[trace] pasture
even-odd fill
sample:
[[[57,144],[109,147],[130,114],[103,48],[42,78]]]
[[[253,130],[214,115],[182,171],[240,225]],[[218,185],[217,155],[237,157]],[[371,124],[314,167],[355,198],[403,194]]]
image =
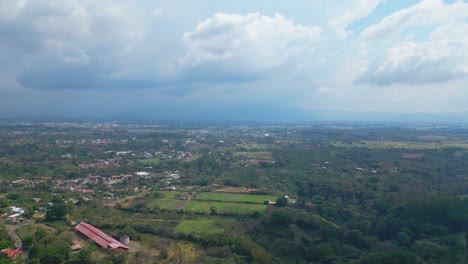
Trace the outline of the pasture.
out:
[[[236,152],[235,151],[234,156],[238,156],[252,159],[265,160],[271,160],[273,159],[272,154],[272,152],[268,151],[260,151],[256,152]]]
[[[413,142],[391,141],[360,141],[352,142],[334,141],[329,143],[335,147],[342,147],[351,148],[355,147],[358,148],[381,149],[398,149],[421,150],[426,150],[449,148],[457,148],[468,149],[468,142],[462,141],[453,141],[431,142]]]
[[[232,226],[236,221],[235,219],[227,218],[214,218],[207,220],[186,220],[176,226],[174,230],[175,232],[188,233],[194,232],[205,233],[224,233],[224,230],[230,226]]]
[[[210,213],[210,208],[215,207],[220,215],[224,213],[229,214],[248,214],[253,213],[256,211],[261,213],[266,209],[266,205],[260,204],[250,204],[230,202],[203,201],[190,201],[184,200],[166,199],[162,200],[158,199],[152,201],[148,203],[148,208],[153,208],[157,205],[160,209],[179,210],[183,210],[195,212],[199,212]]]
[[[157,158],[153,158],[151,159],[146,159],[138,160],[138,163],[140,163],[144,165],[150,166],[157,165],[161,163],[161,160]]]
[[[276,201],[276,196],[266,195],[243,194],[229,193],[223,193],[205,192],[197,195],[195,199],[197,200],[212,201],[232,202],[243,203],[256,203],[263,204],[265,200],[272,201]]]
[[[267,144],[250,144],[244,143],[246,144],[237,144],[236,146],[241,149],[246,150],[267,150],[273,148],[275,148],[275,145]]]

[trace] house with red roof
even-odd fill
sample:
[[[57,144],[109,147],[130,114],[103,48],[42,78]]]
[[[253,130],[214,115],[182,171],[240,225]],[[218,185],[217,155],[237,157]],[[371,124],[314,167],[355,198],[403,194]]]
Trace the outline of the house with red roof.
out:
[[[23,254],[23,251],[19,249],[12,249],[14,250],[8,249],[4,249],[2,250],[1,251],[1,252],[7,255],[10,259],[14,259],[19,255]]]

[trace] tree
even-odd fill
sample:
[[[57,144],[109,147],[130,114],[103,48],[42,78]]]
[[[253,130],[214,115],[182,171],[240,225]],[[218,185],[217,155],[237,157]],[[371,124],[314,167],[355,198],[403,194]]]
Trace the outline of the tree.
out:
[[[211,206],[213,207],[210,207],[210,215],[217,215],[217,208],[215,206]]]
[[[62,263],[63,263],[68,259],[69,255],[69,246],[65,244],[61,243],[57,243],[59,244],[49,246],[40,250],[39,258],[41,264]]]
[[[400,245],[400,246],[405,247],[409,247],[411,244],[411,238],[407,233],[403,232],[398,232],[396,235],[396,239]]]
[[[65,263],[70,264],[92,264],[93,262],[91,258],[91,254],[93,249],[95,249],[93,247],[89,247],[89,248],[84,249],[79,252],[76,254],[72,255],[68,261]]]
[[[292,221],[293,220],[291,215],[281,212],[273,212],[269,220],[270,223],[275,224],[281,226],[288,226]]]
[[[258,245],[257,245],[251,249],[251,257],[254,263],[264,264],[268,264],[273,263],[273,260],[271,256],[262,246]]]
[[[64,220],[66,216],[67,212],[67,208],[65,204],[63,203],[56,203],[46,208],[46,216],[48,220],[53,221],[60,220]]]
[[[422,240],[420,241],[416,241],[414,245],[410,249],[417,254],[420,257],[425,260],[433,259],[437,259],[438,258],[444,254],[444,249],[439,245],[433,242],[429,241]]]
[[[288,202],[287,198],[283,197],[278,197],[280,198],[277,198],[276,202],[276,206],[278,207],[282,207],[287,205],[288,203]]]
[[[395,263],[402,264],[413,264],[417,263],[417,256],[413,253],[409,251],[401,249],[392,250],[383,252],[376,252],[370,253],[364,256],[361,260],[361,264],[391,264]]]

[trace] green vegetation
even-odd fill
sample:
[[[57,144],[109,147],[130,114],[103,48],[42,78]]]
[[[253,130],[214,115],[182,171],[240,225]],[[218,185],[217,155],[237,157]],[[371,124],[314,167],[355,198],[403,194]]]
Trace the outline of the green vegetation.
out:
[[[214,218],[216,219],[202,220],[186,220],[181,223],[175,227],[174,231],[176,232],[189,233],[193,232],[206,233],[224,233],[225,229],[237,221],[234,219]]]
[[[276,197],[269,195],[258,195],[246,194],[226,193],[205,192],[203,193],[197,194],[195,198],[196,200],[217,201],[228,202],[251,203],[258,203],[263,204],[265,200],[266,201],[275,201]]]
[[[457,148],[468,149],[468,142],[462,141],[453,141],[431,142],[420,142],[412,141],[414,142],[391,141],[365,141],[349,142],[337,141],[333,141],[329,143],[336,147],[355,147],[360,148],[383,149],[398,149],[421,150],[430,150],[448,148]]]
[[[159,165],[161,162],[161,160],[157,158],[153,158],[151,159],[146,159],[138,160],[138,163],[140,163],[147,166],[152,166]]]
[[[236,145],[239,149],[244,150],[249,150],[247,151],[256,150],[266,150],[274,148],[277,148],[277,146],[273,144],[238,144]]]
[[[204,201],[192,201],[178,200],[167,199],[163,200],[155,200],[149,203],[148,207],[153,209],[156,204],[160,209],[177,210],[182,210],[195,212],[199,212],[210,213],[210,208],[215,207],[220,214],[250,214],[256,212],[262,212],[266,209],[266,205],[260,204],[252,204],[242,203],[226,202]]]
[[[235,152],[234,155],[237,156],[253,159],[266,160],[271,160],[273,159],[272,154],[271,152],[265,151],[259,151],[257,152]]]
[[[11,216],[10,207],[22,207],[25,211],[23,217],[28,220],[35,215],[48,215],[16,230],[30,253],[29,263],[301,263],[364,264],[368,263],[467,264],[468,204],[467,193],[468,129],[463,127],[432,128],[427,126],[421,128],[378,125],[337,125],[233,126],[228,124],[207,126],[182,123],[159,126],[133,124],[113,126],[92,124],[14,123],[4,122],[0,127],[0,213]],[[113,236],[130,235],[132,252],[99,249],[92,241],[76,234],[70,224],[84,220]],[[7,233],[14,225],[4,226],[0,220],[0,243],[4,249],[15,246]],[[83,245],[83,251],[72,253],[69,247],[74,244]],[[147,171],[150,175],[142,178],[135,173]],[[0,263],[12,262],[3,256]]]

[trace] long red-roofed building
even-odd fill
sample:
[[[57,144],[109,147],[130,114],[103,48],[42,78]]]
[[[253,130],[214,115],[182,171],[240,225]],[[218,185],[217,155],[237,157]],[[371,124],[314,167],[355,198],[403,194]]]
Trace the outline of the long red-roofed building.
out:
[[[76,227],[75,225],[75,231],[76,230],[85,236],[92,240],[97,244],[106,249],[115,249],[119,248],[122,249],[127,250],[130,248],[111,237],[106,234],[100,230],[91,225],[84,222],[79,223]]]

